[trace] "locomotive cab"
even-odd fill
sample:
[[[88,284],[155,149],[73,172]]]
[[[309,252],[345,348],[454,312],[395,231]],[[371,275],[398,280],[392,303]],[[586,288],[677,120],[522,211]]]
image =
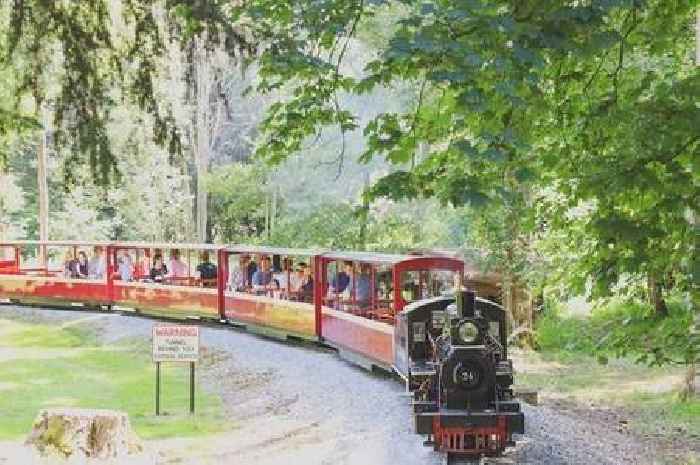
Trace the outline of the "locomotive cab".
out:
[[[441,297],[411,304],[398,317],[395,335],[395,369],[406,381],[408,390],[412,393],[416,433],[427,435],[429,444],[448,455],[479,456],[499,456],[508,445],[512,445],[512,435],[524,433],[524,417],[512,395],[513,372],[511,361],[507,359],[505,313],[500,306],[487,300],[476,298],[473,292],[462,292],[453,297]]]

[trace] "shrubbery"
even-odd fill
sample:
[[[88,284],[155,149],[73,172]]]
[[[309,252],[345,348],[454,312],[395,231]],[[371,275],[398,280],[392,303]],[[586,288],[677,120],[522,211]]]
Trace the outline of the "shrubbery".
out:
[[[536,330],[538,346],[542,351],[559,351],[592,355],[604,362],[608,356],[622,357],[629,356],[641,363],[655,364],[674,363],[684,363],[693,358],[698,349],[694,344],[690,336],[690,330],[692,319],[692,307],[678,296],[668,300],[669,316],[664,318],[657,316],[649,305],[636,301],[612,300],[601,306],[594,309],[590,317],[578,318],[563,315],[561,309],[556,305],[548,306],[543,316],[538,320]]]

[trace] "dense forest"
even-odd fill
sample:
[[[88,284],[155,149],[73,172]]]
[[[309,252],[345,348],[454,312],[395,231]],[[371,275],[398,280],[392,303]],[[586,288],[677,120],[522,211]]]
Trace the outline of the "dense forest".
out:
[[[392,251],[432,248],[459,250],[485,270],[500,273],[507,308],[514,288],[529,288],[545,313],[572,296],[582,296],[599,306],[612,302],[646,302],[613,316],[613,331],[603,324],[591,334],[605,342],[592,346],[652,363],[693,363],[698,348],[689,331],[697,308],[698,166],[700,147],[700,67],[696,62],[697,4],[692,0],[485,1],[405,0],[248,0],[237,2],[166,0],[100,0],[92,2],[47,2],[21,0],[2,3],[0,30],[2,97],[0,105],[0,238],[239,242]]]

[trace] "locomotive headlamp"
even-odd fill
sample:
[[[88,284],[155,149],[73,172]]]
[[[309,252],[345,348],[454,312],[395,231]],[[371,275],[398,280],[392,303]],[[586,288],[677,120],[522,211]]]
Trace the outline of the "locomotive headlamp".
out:
[[[472,321],[467,321],[462,323],[459,327],[458,332],[459,338],[465,343],[471,344],[476,342],[479,336],[479,329]]]

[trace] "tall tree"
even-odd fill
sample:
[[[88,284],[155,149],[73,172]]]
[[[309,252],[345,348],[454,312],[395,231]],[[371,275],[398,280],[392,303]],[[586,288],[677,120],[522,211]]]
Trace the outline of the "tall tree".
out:
[[[205,180],[209,171],[210,159],[215,145],[226,122],[230,120],[230,110],[224,85],[229,71],[233,64],[221,47],[215,48],[208,47],[204,39],[198,36],[194,38],[191,46],[191,70],[192,74],[191,97],[193,105],[193,125],[192,132],[194,137],[193,148],[196,170],[196,222],[197,239],[201,242],[210,242],[212,238],[208,226],[208,199]]]
[[[57,146],[69,146],[73,155],[66,162],[90,165],[95,182],[106,184],[117,174],[117,161],[109,140],[107,127],[116,104],[113,91],[116,85],[122,88],[122,95],[154,117],[153,138],[174,153],[180,153],[181,135],[170,108],[157,98],[158,61],[166,51],[164,40],[167,32],[158,18],[167,12],[173,16],[174,39],[185,45],[195,36],[204,37],[208,45],[221,45],[230,56],[251,52],[253,48],[230,20],[231,3],[218,0],[194,3],[186,0],[99,0],[92,2],[47,2],[36,0],[20,0],[0,3],[6,26],[0,29],[3,61],[2,66],[15,72],[19,83],[14,101],[16,110],[26,94],[32,95],[40,104],[48,97],[54,100],[56,109],[54,117]],[[11,114],[2,113],[0,117],[0,129],[11,126]]]

